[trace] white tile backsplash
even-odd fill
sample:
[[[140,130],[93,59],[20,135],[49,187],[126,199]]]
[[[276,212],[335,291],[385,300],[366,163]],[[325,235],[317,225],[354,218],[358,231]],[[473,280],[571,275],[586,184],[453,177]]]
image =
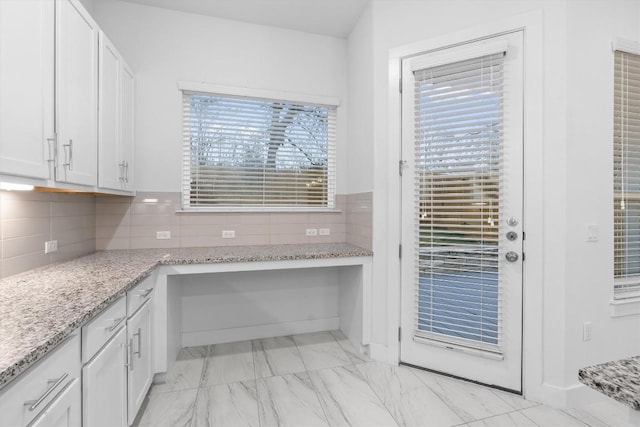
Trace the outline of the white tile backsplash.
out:
[[[91,195],[38,192],[16,192],[0,191],[0,249],[1,276],[5,277],[55,262],[63,261],[94,252],[96,244],[96,207],[95,196]],[[50,240],[58,240],[58,251],[48,254],[44,254],[44,243]]]
[[[180,193],[141,192],[134,198],[96,198],[96,246],[97,250],[127,247],[126,238],[130,239],[128,248],[157,247],[225,246],[345,242],[349,235],[347,220],[349,213],[347,203],[350,196],[337,195],[337,212],[312,212],[207,212],[189,213],[181,212]],[[306,228],[327,228],[331,230],[328,236],[306,236]],[[155,240],[155,231],[171,231],[171,240]],[[222,230],[234,230],[236,237],[232,239],[221,239]],[[370,201],[370,197],[358,195],[359,200]],[[371,227],[367,226],[361,239],[366,240],[366,233]],[[369,225],[371,220],[356,218]]]
[[[0,191],[0,276],[5,277],[54,262],[63,261],[99,250],[153,248],[318,243],[347,242],[370,249],[372,228],[371,209],[372,193],[337,195],[336,212],[209,212],[181,213],[180,194],[176,192],[139,192],[135,197],[37,192],[14,192]],[[58,252],[44,255],[44,241],[58,240]],[[307,228],[330,228],[330,235],[306,236]],[[156,231],[171,231],[171,239],[156,240]],[[222,230],[234,230],[236,237],[232,239],[222,239]]]

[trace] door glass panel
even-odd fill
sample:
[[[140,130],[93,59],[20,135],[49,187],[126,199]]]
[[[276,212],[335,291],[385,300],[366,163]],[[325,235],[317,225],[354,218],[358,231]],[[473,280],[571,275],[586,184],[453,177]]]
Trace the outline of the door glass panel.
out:
[[[415,72],[415,182],[418,272],[416,277],[417,309],[415,336],[445,341],[496,352],[500,351],[500,289],[498,253],[501,204],[500,200],[503,134],[503,53],[468,60],[421,70]]]

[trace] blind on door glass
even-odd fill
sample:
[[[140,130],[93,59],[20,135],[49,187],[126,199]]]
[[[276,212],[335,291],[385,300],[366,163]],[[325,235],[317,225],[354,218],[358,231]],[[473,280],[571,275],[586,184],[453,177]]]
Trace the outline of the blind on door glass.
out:
[[[332,106],[296,103],[279,100],[248,98],[196,92],[183,91],[183,208],[190,209],[235,207],[242,208],[333,208],[335,192],[335,163],[336,107]]]
[[[640,56],[616,50],[614,56],[615,60],[614,73],[614,192],[614,291],[616,298],[622,298],[640,295]]]
[[[416,303],[416,337],[441,340],[488,351],[500,352],[500,297],[498,251],[501,202],[500,196],[503,134],[503,58],[504,52],[421,70],[415,72],[415,184],[417,254]]]

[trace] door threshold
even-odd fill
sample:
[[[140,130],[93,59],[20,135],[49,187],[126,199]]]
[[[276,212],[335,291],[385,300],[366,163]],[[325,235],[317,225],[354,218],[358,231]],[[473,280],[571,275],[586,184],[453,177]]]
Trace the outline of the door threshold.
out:
[[[523,395],[522,391],[519,391],[500,386],[494,384],[490,384],[458,376],[444,372],[415,365],[407,363],[400,361],[399,364],[405,366],[429,372],[451,378],[475,384],[494,389],[513,394],[520,396],[524,396]]]

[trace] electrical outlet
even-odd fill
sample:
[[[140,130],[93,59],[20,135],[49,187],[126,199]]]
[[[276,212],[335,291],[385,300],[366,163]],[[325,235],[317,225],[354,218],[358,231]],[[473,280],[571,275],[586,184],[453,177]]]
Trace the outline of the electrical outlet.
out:
[[[156,232],[156,239],[161,240],[166,240],[171,239],[171,232],[169,231],[160,231]]]
[[[584,322],[583,327],[583,341],[590,341],[592,338],[592,322]]]
[[[598,225],[596,224],[586,224],[585,229],[586,241],[589,242],[597,242],[599,239],[599,232]]]
[[[235,238],[235,230],[223,230],[222,233],[222,238],[229,239]]]
[[[318,234],[318,229],[306,229],[306,236],[317,236]]]
[[[329,236],[330,234],[330,228],[320,228],[319,231],[319,235],[322,236]]]
[[[57,240],[51,240],[53,241],[49,241],[45,242],[45,254],[48,253],[54,252],[58,250],[58,244]]]

